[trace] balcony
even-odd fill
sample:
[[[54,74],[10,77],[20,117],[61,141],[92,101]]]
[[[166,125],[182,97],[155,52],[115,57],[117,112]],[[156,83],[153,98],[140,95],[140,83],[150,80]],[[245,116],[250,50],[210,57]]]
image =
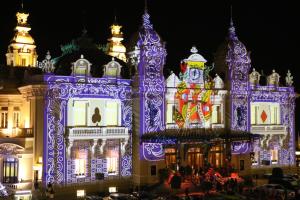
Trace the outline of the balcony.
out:
[[[287,132],[287,127],[283,125],[252,125],[250,131],[252,133],[263,135],[263,137],[260,142],[262,147],[267,147],[269,146],[269,142],[272,138],[274,136],[278,136],[279,138],[279,143],[282,145],[287,135],[288,131]]]
[[[33,137],[33,129],[31,128],[7,128],[3,129],[4,128],[0,129],[0,138],[26,138],[30,137],[29,138]]]

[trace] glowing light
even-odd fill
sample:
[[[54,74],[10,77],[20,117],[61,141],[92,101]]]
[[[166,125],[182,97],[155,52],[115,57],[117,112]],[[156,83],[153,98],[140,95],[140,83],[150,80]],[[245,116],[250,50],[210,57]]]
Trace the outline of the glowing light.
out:
[[[43,158],[40,156],[39,155],[38,162],[38,163],[42,163]]]
[[[117,187],[110,187],[108,188],[109,192],[109,193],[113,193],[117,192]]]
[[[85,197],[86,195],[85,190],[77,190],[77,197]]]

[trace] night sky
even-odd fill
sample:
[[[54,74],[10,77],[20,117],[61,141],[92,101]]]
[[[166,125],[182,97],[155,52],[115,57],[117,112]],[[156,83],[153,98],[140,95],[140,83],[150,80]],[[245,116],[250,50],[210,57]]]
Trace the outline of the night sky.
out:
[[[281,74],[281,82],[283,82],[287,69],[291,69],[297,91],[300,92],[299,47],[300,28],[299,24],[300,14],[296,2],[276,1],[269,1],[263,5],[260,1],[230,1],[212,0],[208,1],[192,0],[148,0],[148,10],[154,27],[165,42],[168,54],[166,67],[178,73],[180,60],[189,56],[192,45],[196,45],[199,51],[211,64],[213,55],[219,44],[223,42],[227,34],[230,17],[230,4],[233,8],[233,19],[239,39],[243,42],[251,53],[252,65],[260,72],[262,68],[268,76],[273,68]],[[107,1],[101,0],[70,1],[62,0],[58,1],[24,0],[24,8],[30,13],[29,20],[32,29],[31,33],[36,43],[39,60],[44,59],[45,51],[50,50],[52,57],[60,56],[60,45],[64,44],[81,35],[84,26],[87,30],[89,35],[97,43],[104,44],[110,35],[109,26],[113,23],[115,12],[118,21],[122,26],[125,39],[124,43],[128,42],[132,34],[137,31],[141,23],[141,16],[144,11],[144,0],[111,0]],[[1,5],[0,20],[0,63],[5,63],[5,54],[10,40],[13,36],[16,23],[15,15],[21,6],[21,0],[10,0]]]

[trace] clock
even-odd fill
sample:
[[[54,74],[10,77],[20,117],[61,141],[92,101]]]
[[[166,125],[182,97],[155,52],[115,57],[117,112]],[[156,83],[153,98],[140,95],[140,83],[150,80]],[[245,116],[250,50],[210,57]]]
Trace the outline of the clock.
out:
[[[191,81],[194,82],[198,82],[200,80],[201,74],[201,70],[195,68],[191,68],[189,71],[189,76]]]

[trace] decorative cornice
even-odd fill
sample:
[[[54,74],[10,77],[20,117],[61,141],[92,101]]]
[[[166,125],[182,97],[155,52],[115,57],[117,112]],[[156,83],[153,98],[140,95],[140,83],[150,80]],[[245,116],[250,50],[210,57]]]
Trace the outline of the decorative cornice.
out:
[[[46,85],[28,85],[26,86],[20,87],[18,88],[20,92],[24,98],[28,99],[36,97],[43,98],[45,96],[48,86]]]

